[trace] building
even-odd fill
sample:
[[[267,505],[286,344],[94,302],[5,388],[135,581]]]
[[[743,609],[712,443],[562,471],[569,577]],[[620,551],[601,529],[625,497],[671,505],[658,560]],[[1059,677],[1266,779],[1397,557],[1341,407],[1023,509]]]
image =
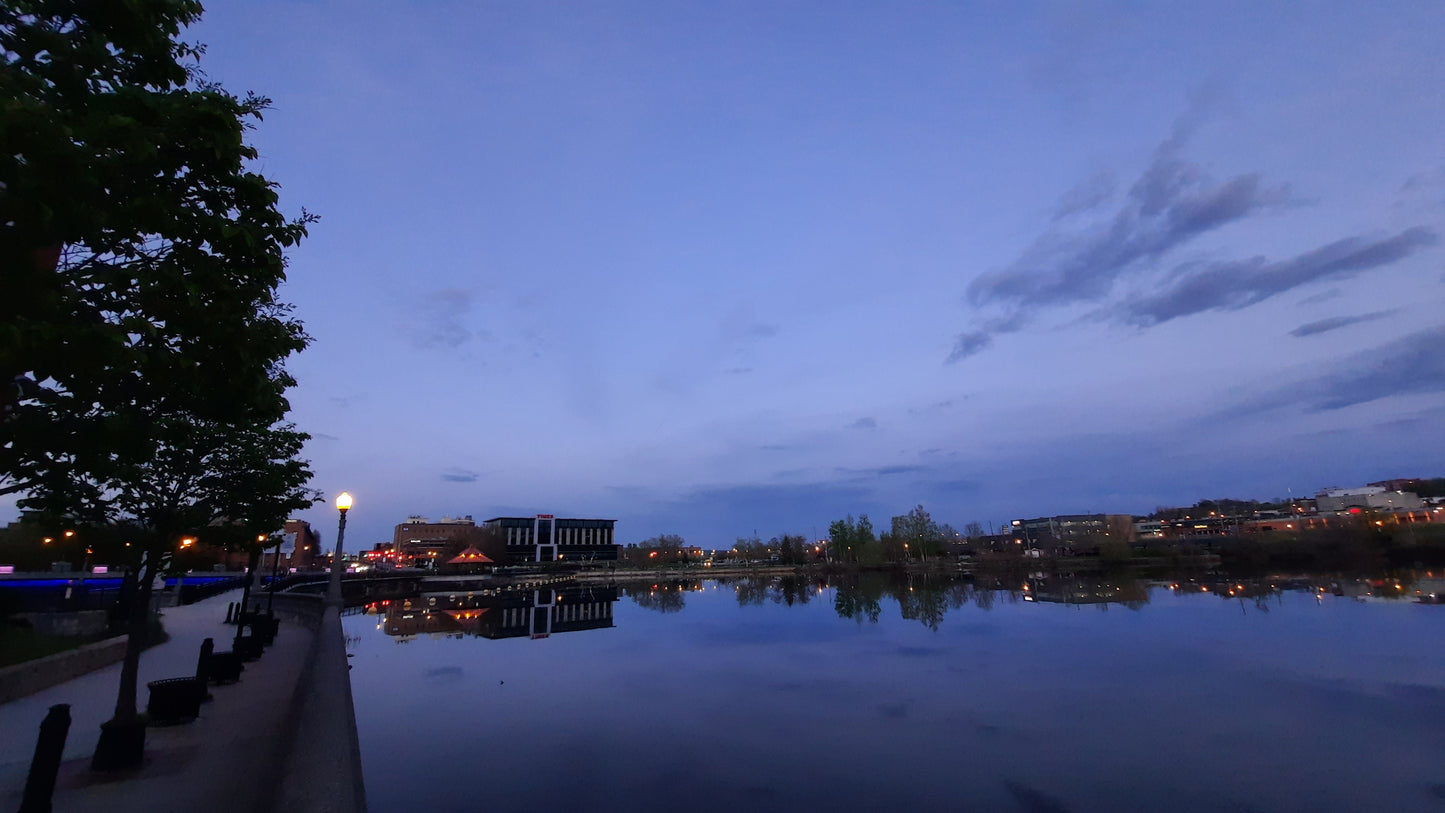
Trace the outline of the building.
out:
[[[305,520],[289,519],[284,522],[281,532],[282,541],[279,547],[268,547],[263,549],[257,565],[259,571],[269,574],[273,568],[285,572],[292,570],[304,571],[319,567],[323,558],[320,534]],[[221,561],[228,570],[245,570],[249,561],[249,552],[244,546],[221,553]]]
[[[510,564],[559,561],[614,561],[618,559],[618,546],[614,540],[615,520],[601,519],[557,518],[549,513],[532,517],[497,517],[483,521],[483,528],[494,533],[504,547],[506,562]],[[491,555],[485,546],[480,548]]]
[[[617,587],[592,586],[551,589],[499,591],[495,593],[440,596],[368,604],[368,610],[382,616],[380,626],[386,635],[407,638],[421,635],[438,636],[471,635],[493,639],[525,637],[538,640],[555,634],[614,627],[612,606],[618,599]]]
[[[1137,536],[1134,517],[1130,515],[1088,514],[1084,515],[1066,515],[1012,520],[1011,527],[1013,537],[1018,543],[1029,547],[1047,550],[1063,548],[1078,552],[1094,548],[1107,541],[1120,541],[1126,544],[1135,543]]]
[[[395,527],[392,546],[397,566],[433,567],[437,561],[445,561],[449,552],[454,552],[469,546],[474,546],[486,551],[482,529],[474,521],[470,515],[455,518],[443,517],[434,523],[425,517],[414,515]]]
[[[283,534],[285,541],[281,547],[281,565],[283,569],[295,568],[299,570],[308,570],[315,566],[320,555],[321,541],[320,535],[306,520],[290,519],[283,524]]]
[[[1325,489],[1317,493],[1315,500],[1318,512],[1322,513],[1348,511],[1352,509],[1366,509],[1391,512],[1398,511],[1412,511],[1424,508],[1424,502],[1413,492],[1387,490],[1384,486],[1377,485],[1352,488]]]

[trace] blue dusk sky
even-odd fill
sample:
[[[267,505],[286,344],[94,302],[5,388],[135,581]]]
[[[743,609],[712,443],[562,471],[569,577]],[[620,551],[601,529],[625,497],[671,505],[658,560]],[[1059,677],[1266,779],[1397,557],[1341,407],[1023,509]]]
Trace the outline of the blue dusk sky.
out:
[[[251,137],[287,211],[322,217],[292,258],[285,292],[316,341],[289,365],[301,383],[291,398],[322,491],[354,493],[347,547],[370,547],[409,514],[615,517],[621,542],[672,531],[708,548],[751,534],[824,534],[829,520],[866,511],[879,526],[918,502],[954,526],[1060,512],[1136,512],[1218,496],[1269,498],[1389,477],[1445,475],[1445,58],[1445,2],[712,3],[320,2],[213,2],[188,39],[208,44],[202,70],[234,92],[257,91],[275,104]],[[305,514],[333,543],[335,510],[321,506]]]

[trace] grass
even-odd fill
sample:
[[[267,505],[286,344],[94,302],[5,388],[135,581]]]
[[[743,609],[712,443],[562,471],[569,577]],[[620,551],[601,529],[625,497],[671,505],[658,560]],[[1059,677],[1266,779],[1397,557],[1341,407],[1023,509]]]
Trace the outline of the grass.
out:
[[[110,634],[103,634],[88,636],[50,636],[41,634],[30,628],[3,623],[0,627],[0,667],[6,667],[70,650],[107,638]]]

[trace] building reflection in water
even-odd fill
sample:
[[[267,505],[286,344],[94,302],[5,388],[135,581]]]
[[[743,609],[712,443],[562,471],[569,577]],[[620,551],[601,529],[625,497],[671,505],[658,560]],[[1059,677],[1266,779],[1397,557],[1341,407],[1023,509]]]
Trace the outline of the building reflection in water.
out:
[[[415,598],[368,604],[367,613],[378,616],[378,627],[387,635],[404,641],[420,635],[453,637],[476,636],[493,639],[525,637],[540,639],[555,634],[613,627],[613,604],[618,598],[617,588],[608,586],[579,586],[559,589],[551,588],[425,594]]]

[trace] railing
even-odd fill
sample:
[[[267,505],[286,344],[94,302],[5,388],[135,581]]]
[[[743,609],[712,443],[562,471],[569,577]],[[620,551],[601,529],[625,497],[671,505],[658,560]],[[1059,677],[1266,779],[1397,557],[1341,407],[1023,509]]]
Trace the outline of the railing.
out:
[[[245,576],[235,576],[230,578],[218,579],[208,579],[203,582],[188,582],[183,580],[176,586],[177,604],[188,605],[205,598],[242,587],[245,582]]]

